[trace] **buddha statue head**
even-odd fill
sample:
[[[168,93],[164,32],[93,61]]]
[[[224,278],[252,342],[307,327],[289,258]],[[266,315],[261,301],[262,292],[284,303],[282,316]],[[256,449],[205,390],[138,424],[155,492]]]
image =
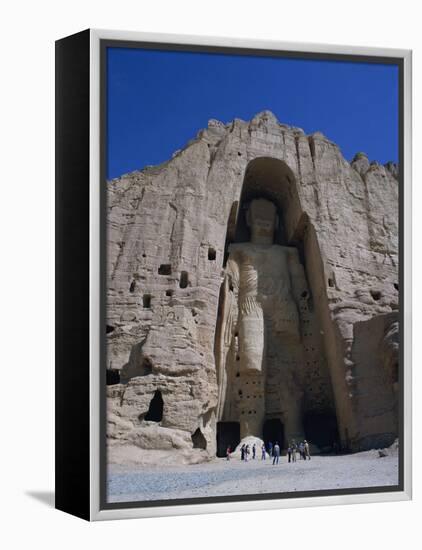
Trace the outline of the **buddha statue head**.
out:
[[[250,228],[251,232],[251,242],[254,244],[271,245],[274,241],[274,233],[277,226],[278,220],[276,207],[274,203],[266,199],[253,199],[250,204],[246,214],[246,218],[247,224]]]

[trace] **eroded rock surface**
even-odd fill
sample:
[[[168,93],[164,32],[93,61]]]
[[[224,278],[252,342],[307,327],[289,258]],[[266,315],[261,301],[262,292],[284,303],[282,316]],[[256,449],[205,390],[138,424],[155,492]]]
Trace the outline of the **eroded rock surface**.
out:
[[[298,259],[297,273],[290,276],[296,287],[294,299],[299,316],[299,334],[302,356],[295,366],[291,386],[297,388],[305,434],[310,442],[322,427],[332,440],[337,429],[339,444],[356,450],[390,446],[397,436],[398,294],[398,174],[396,165],[372,163],[360,152],[350,164],[343,157],[339,148],[320,133],[307,136],[302,130],[279,123],[271,112],[262,112],[248,122],[236,119],[228,124],[213,120],[185,147],[164,164],[139,170],[108,182],[107,227],[107,315],[108,423],[109,461],[149,462],[153,453],[171,453],[175,460],[195,462],[216,456],[219,397],[215,342],[218,329],[220,290],[225,278],[229,244],[247,241],[244,211],[253,198],[265,197],[276,205],[280,221],[274,243],[297,249]],[[265,414],[269,420],[279,419],[284,424],[288,411],[276,364],[267,375]],[[272,355],[277,357],[277,343],[273,344]],[[320,448],[331,442],[319,441]],[[162,408],[156,406],[159,394]]]

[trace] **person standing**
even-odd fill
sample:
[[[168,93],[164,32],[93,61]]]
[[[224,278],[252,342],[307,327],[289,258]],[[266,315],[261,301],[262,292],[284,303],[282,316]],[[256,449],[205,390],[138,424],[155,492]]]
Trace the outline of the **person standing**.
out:
[[[245,444],[242,444],[241,449],[241,460],[244,461],[245,459]]]
[[[299,450],[300,458],[304,460],[305,459],[304,452],[304,443],[302,442],[300,442],[299,446]]]
[[[292,460],[292,447],[293,446],[289,445],[287,450],[288,458],[288,459],[289,464]]]
[[[265,443],[262,443],[261,449],[262,453],[261,456],[261,460],[266,460],[266,452]]]
[[[295,442],[293,442],[292,447],[292,461],[295,462],[296,462],[297,456],[296,457],[297,451],[297,446]]]
[[[280,448],[278,443],[277,440],[273,448],[273,465],[279,463],[280,452]]]
[[[309,444],[306,439],[305,441],[304,439],[304,459],[308,458],[309,460],[311,459],[310,455],[310,451]]]
[[[245,448],[245,460],[247,463],[248,459],[248,456],[250,451],[249,450],[249,445],[247,444]]]
[[[270,457],[274,456],[273,455],[273,445],[271,441],[268,444],[268,452]]]
[[[228,446],[226,452],[226,459],[229,460],[230,460],[231,448],[232,447]]]
[[[252,447],[252,457],[254,461],[256,457],[256,444],[254,443]]]

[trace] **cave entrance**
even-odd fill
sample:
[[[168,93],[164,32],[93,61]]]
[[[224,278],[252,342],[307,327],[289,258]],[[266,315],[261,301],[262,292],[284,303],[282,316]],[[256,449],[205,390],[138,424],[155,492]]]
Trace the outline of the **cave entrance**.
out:
[[[156,390],[154,396],[150,402],[149,409],[147,413],[144,418],[144,420],[148,421],[161,422],[163,415],[163,405],[164,405],[162,397],[160,390]]]
[[[268,448],[268,443],[270,442],[274,445],[276,441],[279,443],[281,449],[284,448],[284,426],[280,419],[276,418],[271,419],[267,419],[264,423],[263,428],[263,439],[267,448]]]
[[[193,445],[193,448],[206,449],[207,445],[206,439],[205,438],[203,434],[199,428],[197,428],[197,429],[191,436],[192,441]]]
[[[336,415],[332,412],[328,411],[321,412],[317,412],[308,412],[305,414],[303,422],[306,439],[310,442],[315,444],[323,452],[331,451],[333,449],[339,444],[339,437]]]
[[[112,385],[119,384],[120,382],[120,370],[116,369],[111,369],[111,368],[106,370],[106,384],[108,385]]]
[[[240,422],[217,422],[217,457],[225,457],[227,448],[230,447],[233,452],[234,450],[240,442]]]

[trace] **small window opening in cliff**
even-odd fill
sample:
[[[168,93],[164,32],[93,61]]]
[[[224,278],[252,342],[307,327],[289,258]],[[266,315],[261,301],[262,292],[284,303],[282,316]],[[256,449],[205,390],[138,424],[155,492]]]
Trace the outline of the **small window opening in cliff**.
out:
[[[170,297],[173,296],[173,290],[169,289],[167,290],[166,291],[166,296]]]
[[[333,278],[328,278],[328,286],[332,288],[335,286],[335,283]]]
[[[380,300],[380,299],[382,295],[380,291],[377,291],[371,290],[370,293],[373,299],[376,301]]]
[[[161,264],[158,269],[158,274],[161,275],[171,275],[171,264]]]
[[[205,450],[207,446],[207,444],[206,440],[204,436],[199,428],[197,428],[197,429],[191,436],[192,441],[193,445],[193,448],[203,449]]]
[[[136,281],[135,279],[133,280],[132,281],[130,285],[129,291],[130,293],[134,293],[134,292],[136,288]]]
[[[112,385],[119,384],[120,382],[120,371],[117,369],[107,369],[106,372],[106,385]]]
[[[163,415],[163,406],[164,404],[160,390],[156,390],[154,395],[150,403],[148,411],[144,418],[147,421],[161,422]]]
[[[113,331],[114,333],[115,327],[110,325],[106,325],[106,334],[111,334]]]
[[[398,283],[394,283],[394,287],[396,291],[399,291],[399,287]]]
[[[150,294],[147,294],[143,295],[143,307],[146,308],[150,308],[151,306],[151,296]]]
[[[308,296],[308,292],[306,290],[302,292],[301,295],[302,298],[306,298]]]
[[[181,273],[179,285],[181,289],[187,288],[189,282],[188,273],[189,272],[183,271]]]
[[[216,250],[214,248],[210,247],[208,250],[208,260],[211,261],[215,261],[216,259]]]

